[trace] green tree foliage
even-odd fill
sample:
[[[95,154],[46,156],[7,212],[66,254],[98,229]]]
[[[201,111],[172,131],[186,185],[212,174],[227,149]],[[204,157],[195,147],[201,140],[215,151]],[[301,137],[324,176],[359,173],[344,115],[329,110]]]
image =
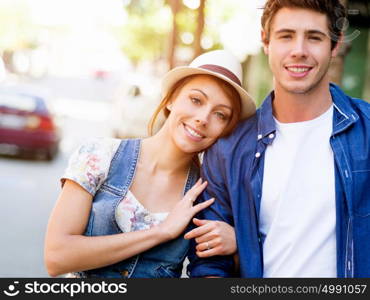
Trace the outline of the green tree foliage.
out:
[[[127,20],[124,26],[116,31],[117,36],[121,43],[123,52],[135,63],[139,62],[141,60],[155,60],[163,56],[166,50],[168,32],[171,30],[171,12],[168,6],[164,5],[163,1],[138,0],[136,1],[132,1],[125,8],[127,12]]]
[[[27,48],[34,47],[34,43],[37,30],[30,19],[28,12],[28,7],[24,2],[16,0],[2,0],[0,4],[0,50],[6,50],[13,51],[17,49]]]
[[[220,25],[228,21],[236,15],[240,9],[240,2],[246,0],[200,0],[200,3],[204,2],[203,12],[200,17],[204,19],[204,26],[198,26],[200,21],[199,16],[199,9],[193,9],[186,6],[183,0],[126,0],[125,9],[128,15],[126,25],[118,31],[117,35],[121,42],[123,51],[132,61],[137,63],[142,60],[156,60],[159,58],[167,58],[170,63],[172,61],[170,56],[176,51],[169,51],[180,48],[187,48],[194,52],[194,56],[198,54],[203,50],[209,50],[222,48],[219,33]],[[192,44],[187,44],[183,42],[181,38],[183,33],[189,33],[193,35],[193,40]],[[207,37],[212,42],[208,49],[200,49],[202,37]],[[175,22],[176,28],[173,28],[173,10],[176,5],[178,9]],[[176,35],[176,40],[170,39],[174,31]]]

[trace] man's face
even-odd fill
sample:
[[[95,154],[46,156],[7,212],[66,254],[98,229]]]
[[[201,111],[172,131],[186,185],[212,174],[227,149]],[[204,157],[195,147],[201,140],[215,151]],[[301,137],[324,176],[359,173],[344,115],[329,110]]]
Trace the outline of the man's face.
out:
[[[329,35],[328,20],[326,15],[308,9],[294,8],[282,8],[277,12],[272,21],[270,29],[270,36],[269,41],[264,45],[264,49],[269,58],[269,63],[275,79],[275,89],[295,94],[305,94],[313,91],[324,84],[328,84],[328,69],[330,65],[331,58],[337,54],[337,47],[331,51],[331,41]]]

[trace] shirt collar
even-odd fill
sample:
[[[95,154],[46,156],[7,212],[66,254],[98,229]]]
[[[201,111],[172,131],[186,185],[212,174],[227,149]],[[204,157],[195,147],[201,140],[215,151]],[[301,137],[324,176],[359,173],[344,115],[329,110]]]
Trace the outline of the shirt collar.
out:
[[[333,132],[334,135],[346,129],[351,125],[356,122],[359,118],[358,114],[355,111],[352,107],[348,97],[336,84],[330,83],[330,92],[332,97],[334,109]]]
[[[272,106],[272,102],[274,98],[274,91],[272,91],[265,99],[262,104],[260,108],[257,110],[258,118],[258,134],[257,139],[259,140],[264,138],[272,133],[276,132],[276,125],[273,117]]]
[[[330,83],[330,92],[332,97],[335,114],[333,125],[333,133],[335,134],[339,132],[344,130],[359,119],[358,115],[353,109],[350,103],[349,98],[336,84]],[[276,131],[276,125],[273,117],[272,106],[272,102],[274,98],[274,91],[272,91],[265,99],[260,107],[257,111],[258,117],[258,134],[257,139],[259,140],[264,138],[270,135]]]

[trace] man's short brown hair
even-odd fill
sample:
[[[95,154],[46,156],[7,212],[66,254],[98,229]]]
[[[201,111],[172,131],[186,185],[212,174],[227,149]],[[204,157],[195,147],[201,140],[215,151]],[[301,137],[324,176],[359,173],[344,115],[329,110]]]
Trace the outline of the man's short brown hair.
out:
[[[272,19],[280,9],[285,7],[292,8],[300,8],[309,9],[326,15],[328,19],[328,25],[329,29],[330,37],[332,41],[332,50],[336,46],[341,35],[346,16],[346,11],[344,7],[339,0],[267,0],[264,9],[261,21],[262,27],[266,34],[266,39],[262,42],[266,43],[269,41]]]

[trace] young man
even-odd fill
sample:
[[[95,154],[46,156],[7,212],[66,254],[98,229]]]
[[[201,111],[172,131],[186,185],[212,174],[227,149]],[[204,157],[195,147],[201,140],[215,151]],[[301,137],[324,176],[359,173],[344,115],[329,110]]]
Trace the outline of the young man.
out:
[[[204,219],[224,220],[234,226],[237,242],[241,277],[370,277],[370,105],[363,100],[353,99],[346,95],[336,86],[329,83],[328,69],[332,58],[336,56],[342,33],[338,26],[345,16],[345,10],[338,0],[267,0],[262,19],[264,49],[274,76],[274,90],[266,99],[254,117],[242,123],[231,136],[216,143],[205,155],[202,169],[203,179],[208,181],[207,191],[203,194],[204,200],[214,196],[218,201],[200,217]],[[207,239],[197,240],[197,250],[193,248],[188,269],[190,277],[217,277],[239,276],[234,270],[232,257],[198,258],[196,251],[205,253],[212,250],[212,245]]]

